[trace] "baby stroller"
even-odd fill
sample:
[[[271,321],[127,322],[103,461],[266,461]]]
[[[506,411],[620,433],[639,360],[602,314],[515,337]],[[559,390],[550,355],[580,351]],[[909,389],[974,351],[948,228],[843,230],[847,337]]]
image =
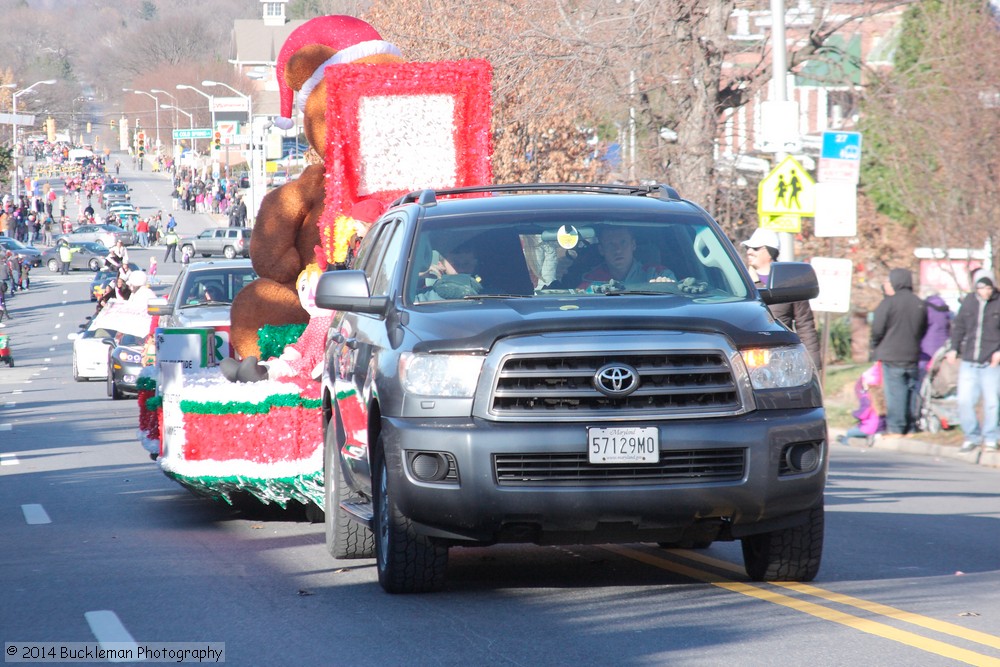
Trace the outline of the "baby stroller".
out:
[[[4,334],[0,334],[0,362],[6,363],[9,367],[13,367],[14,363],[9,344],[9,336]]]
[[[947,344],[936,351],[929,362],[919,388],[917,397],[918,405],[918,426],[921,431],[935,433],[948,429],[958,424],[958,404],[957,399],[958,365],[946,362],[945,357],[948,350]]]

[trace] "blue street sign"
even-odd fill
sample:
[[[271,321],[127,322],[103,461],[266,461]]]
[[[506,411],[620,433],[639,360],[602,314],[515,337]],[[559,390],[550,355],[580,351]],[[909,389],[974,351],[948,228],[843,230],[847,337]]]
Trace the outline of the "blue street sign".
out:
[[[821,159],[832,159],[860,161],[861,155],[861,132],[842,132],[828,131],[823,133]]]

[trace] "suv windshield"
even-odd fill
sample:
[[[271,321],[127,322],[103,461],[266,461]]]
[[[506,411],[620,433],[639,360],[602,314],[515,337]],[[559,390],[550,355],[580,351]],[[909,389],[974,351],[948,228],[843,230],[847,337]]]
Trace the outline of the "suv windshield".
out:
[[[444,216],[426,220],[417,228],[407,282],[407,296],[411,304],[495,296],[531,296],[638,294],[677,294],[718,300],[742,300],[749,294],[736,259],[726,249],[726,243],[700,216],[677,214],[661,219],[635,218],[611,215],[604,211],[575,211],[570,223],[564,210],[534,215],[531,221],[518,222],[513,216],[452,217]]]

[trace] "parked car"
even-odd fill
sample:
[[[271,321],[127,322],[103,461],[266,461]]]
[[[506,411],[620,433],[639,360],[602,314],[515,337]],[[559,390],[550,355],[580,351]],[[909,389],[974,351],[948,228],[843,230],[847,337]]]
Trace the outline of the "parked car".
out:
[[[9,250],[21,258],[22,262],[27,261],[34,267],[41,266],[42,262],[42,251],[38,249],[24,244],[9,236],[0,236],[0,250],[4,251]]]
[[[118,277],[118,270],[110,270],[105,268],[98,271],[95,274],[90,284],[90,301],[96,301],[104,292],[104,288]],[[140,267],[134,262],[129,262],[128,266],[130,271],[140,270]]]
[[[71,233],[58,235],[54,238],[56,242],[61,239],[65,239],[71,242],[98,242],[109,248],[113,247],[120,238],[126,246],[134,245],[135,241],[133,233],[117,225],[105,224],[85,224],[75,228]]]
[[[194,262],[182,268],[167,297],[151,299],[148,305],[148,314],[159,316],[159,326],[173,328],[217,328],[218,346],[222,355],[230,354],[228,334],[231,304],[237,294],[257,277],[249,259],[202,261]]]
[[[106,380],[108,372],[109,351],[114,347],[114,339],[118,332],[114,330],[98,326],[92,321],[86,330],[77,334],[69,334],[73,341],[72,373],[74,381],[81,382],[95,379]]]
[[[105,259],[110,251],[102,243],[70,241],[70,247],[75,249],[70,265],[71,270],[88,270],[98,272],[105,266]],[[57,273],[62,268],[60,262],[58,245],[47,249],[41,254],[41,259],[50,272]]]
[[[373,226],[362,243],[353,269],[324,272],[317,286],[316,305],[333,310],[323,374],[327,547],[336,558],[374,557],[379,583],[390,593],[439,590],[445,583],[449,547],[503,542],[554,543],[653,542],[665,547],[710,545],[713,541],[741,540],[746,570],[752,580],[811,580],[818,573],[823,545],[823,495],[828,463],[825,416],[816,368],[796,335],[772,319],[765,305],[814,298],[819,286],[811,266],[794,262],[774,264],[767,288],[756,289],[735,248],[708,212],[666,187],[550,184],[476,187],[411,193],[398,200]]]
[[[114,336],[114,344],[108,352],[107,394],[114,400],[119,400],[129,396],[138,396],[137,382],[139,374],[143,368],[142,355],[145,337],[119,332]]]
[[[232,259],[238,256],[249,257],[251,229],[242,227],[209,228],[194,236],[188,236],[182,237],[179,245],[182,253],[187,249],[188,253],[192,256],[199,254],[204,257],[221,254],[228,259]]]

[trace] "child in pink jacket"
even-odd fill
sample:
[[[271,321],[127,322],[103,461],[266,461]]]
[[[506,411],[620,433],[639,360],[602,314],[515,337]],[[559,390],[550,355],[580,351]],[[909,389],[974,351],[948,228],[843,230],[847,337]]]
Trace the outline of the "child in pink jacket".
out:
[[[867,446],[872,447],[875,435],[885,431],[885,403],[882,388],[882,380],[881,365],[877,363],[864,372],[855,385],[855,391],[859,404],[858,408],[851,414],[859,421],[844,434],[836,439],[846,446],[850,438],[865,438]]]

